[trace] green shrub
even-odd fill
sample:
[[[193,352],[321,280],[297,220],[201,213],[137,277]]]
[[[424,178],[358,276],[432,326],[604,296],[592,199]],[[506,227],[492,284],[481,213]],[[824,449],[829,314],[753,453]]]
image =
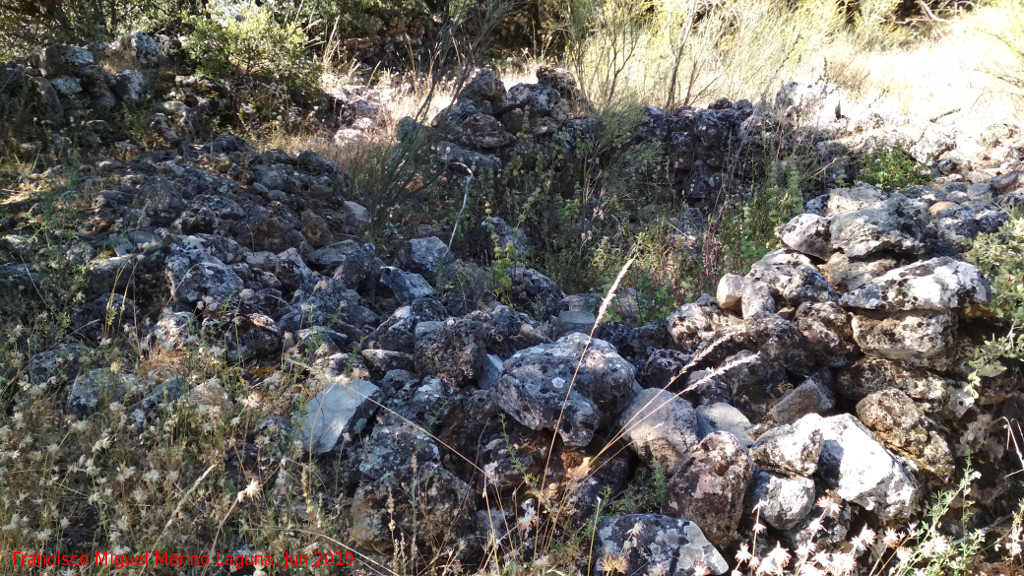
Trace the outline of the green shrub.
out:
[[[867,159],[860,176],[863,181],[880,187],[889,192],[911,185],[920,184],[925,184],[931,181],[931,177],[927,170],[915,161],[904,148],[879,146]]]
[[[295,101],[308,101],[317,91],[321,70],[319,64],[309,57],[305,50],[307,38],[303,28],[295,21],[285,24],[278,22],[269,8],[250,4],[240,5],[229,0],[210,3],[208,16],[192,19],[194,28],[184,44],[184,48],[196,64],[198,73],[216,79],[229,80],[247,76],[260,81],[281,85]]]
[[[976,353],[971,366],[976,370],[971,379],[976,386],[979,376],[996,376],[1007,370],[1007,364],[1018,363],[1024,360],[1024,335],[1014,329],[1024,325],[1024,210],[1018,208],[998,232],[978,236],[968,257],[991,282],[995,295],[990,307],[996,318],[1013,326],[1007,334],[993,335]]]

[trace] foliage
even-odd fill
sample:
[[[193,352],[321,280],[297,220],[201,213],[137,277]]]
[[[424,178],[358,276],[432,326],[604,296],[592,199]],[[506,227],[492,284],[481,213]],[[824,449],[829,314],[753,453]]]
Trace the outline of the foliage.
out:
[[[1024,360],[1024,335],[1021,331],[1024,326],[1024,209],[1018,208],[996,233],[978,235],[968,257],[991,282],[994,294],[990,307],[995,316],[1010,326],[1008,332],[998,336],[994,335],[980,347],[972,364],[975,382],[979,376],[996,376],[1007,370],[1007,364],[1018,363]]]
[[[194,28],[185,41],[184,48],[196,64],[198,73],[217,79],[232,79],[247,77],[268,83],[282,85],[293,99],[307,102],[315,93],[319,85],[320,67],[305,51],[306,36],[302,27],[295,20],[285,24],[278,22],[269,8],[249,3],[239,4],[231,0],[222,0],[210,3],[208,17],[195,17],[192,21]]]
[[[926,184],[932,180],[928,171],[917,163],[906,150],[898,147],[878,146],[865,162],[865,166],[859,177],[866,182],[880,187],[889,192],[911,185]]]
[[[797,161],[786,163],[784,168],[771,168],[746,192],[728,196],[722,206],[712,217],[703,237],[699,259],[696,263],[696,276],[700,279],[689,296],[696,297],[702,292],[713,292],[715,284],[722,275],[729,273],[745,274],[751,265],[769,251],[779,246],[779,241],[775,234],[775,230],[803,211],[803,195],[801,189],[801,177]]]

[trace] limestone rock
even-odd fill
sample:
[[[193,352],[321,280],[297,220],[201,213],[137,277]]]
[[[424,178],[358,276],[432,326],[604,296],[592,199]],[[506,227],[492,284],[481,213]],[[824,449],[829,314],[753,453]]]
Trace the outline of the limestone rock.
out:
[[[770,287],[773,296],[791,305],[796,305],[804,301],[817,302],[838,301],[839,297],[827,280],[811,263],[809,257],[799,254],[779,249],[770,252],[752,265],[748,277],[762,281]]]
[[[379,390],[377,386],[364,380],[343,378],[337,378],[329,381],[323,389],[306,405],[306,414],[302,426],[303,439],[305,448],[318,455],[331,451],[336,446],[343,433],[358,434],[365,428],[376,409],[374,401]]]
[[[940,257],[896,268],[853,291],[844,295],[840,302],[844,306],[872,310],[932,310],[942,312],[972,304],[985,305],[991,298],[991,287],[974,265],[947,257]]]
[[[704,567],[712,574],[719,575],[727,573],[728,565],[723,557],[705,536],[698,525],[687,519],[651,514],[635,514],[616,517],[603,518],[597,528],[594,553],[595,571],[604,571],[602,558],[625,555],[627,570],[623,576],[691,576]]]
[[[696,522],[712,544],[723,546],[735,541],[738,536],[736,532],[744,512],[744,496],[752,476],[754,467],[746,451],[732,435],[724,432],[716,432],[707,436],[691,451],[689,459],[683,463],[682,469],[670,479],[665,507],[673,513]]]
[[[623,439],[635,453],[650,464],[663,466],[668,475],[675,474],[699,440],[697,416],[689,402],[670,392],[659,389],[645,389],[635,396],[619,417],[618,428],[623,432]]]
[[[784,424],[771,429],[760,436],[750,448],[750,456],[758,465],[774,473],[808,477],[816,472],[822,451],[822,435],[819,431],[809,427],[796,427],[792,425]]]
[[[759,518],[774,528],[781,530],[790,530],[813,509],[815,498],[814,481],[808,478],[777,475],[759,468],[755,472],[746,496],[746,503],[749,508],[759,507]]]
[[[847,413],[825,418],[815,415],[805,416],[793,425],[798,430],[819,431],[823,440],[821,458],[818,468],[819,477],[842,498],[875,513],[884,520],[909,517],[920,494],[920,488],[905,465],[875,440],[870,431],[853,416]]]
[[[829,219],[816,215],[805,213],[795,217],[777,231],[777,235],[785,245],[797,251],[826,261],[833,254],[830,239]]]
[[[558,432],[566,444],[572,446],[584,446],[590,443],[598,427],[614,422],[633,395],[635,368],[620,356],[612,345],[597,339],[592,340],[582,334],[575,333],[564,337],[552,344],[543,344],[519,351],[504,363],[501,376],[490,392],[495,403],[520,423],[533,430],[554,429],[564,405],[563,423]],[[569,387],[578,364],[579,370],[570,392]]]
[[[924,311],[918,312],[899,312],[880,320],[865,316],[855,315],[852,321],[854,339],[863,352],[870,355],[891,360],[901,360],[913,366],[923,366],[938,369],[947,368],[953,360],[948,353],[952,348],[955,337],[956,317],[949,313]]]
[[[924,416],[918,411],[910,397],[898,390],[883,390],[872,394],[859,401],[856,407],[858,417],[865,426],[873,431],[880,442],[914,462],[924,471],[939,481],[948,481],[955,470],[953,456],[946,441],[938,432],[929,430]]]
[[[901,194],[895,194],[884,201],[858,211],[841,214],[833,218],[830,225],[831,243],[833,250],[840,250],[850,257],[862,257],[881,251],[890,251],[904,254],[917,255],[925,252],[924,229],[930,221],[925,203],[911,200]]]

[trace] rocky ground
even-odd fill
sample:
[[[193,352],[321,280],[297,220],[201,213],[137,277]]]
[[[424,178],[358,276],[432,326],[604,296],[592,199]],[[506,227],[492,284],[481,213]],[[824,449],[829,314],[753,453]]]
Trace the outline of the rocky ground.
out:
[[[259,475],[259,464],[245,460],[257,435],[296,434],[316,465],[334,471],[333,494],[347,502],[352,524],[337,537],[372,558],[387,558],[403,539],[474,566],[494,547],[541,557],[545,543],[534,529],[550,518],[560,538],[585,527],[608,494],[620,494],[637,476],[658,468],[667,484],[660,509],[599,514],[590,554],[578,564],[623,562],[627,574],[727,574],[739,544],[751,541],[756,508],[767,547],[844,544],[865,525],[880,531],[919,518],[928,493],[957,483],[967,453],[985,473],[976,488],[981,505],[963,530],[985,527],[1004,515],[1012,486],[1001,475],[1012,469],[1001,419],[1020,419],[1022,405],[1020,367],[983,379],[976,398],[965,391],[972,350],[999,327],[985,310],[993,295],[988,282],[963,256],[975,236],[1000,229],[1010,207],[1024,203],[1021,142],[1009,129],[966,158],[954,135],[935,128],[911,150],[932,165],[936,182],[890,193],[866,184],[849,185],[860,146],[884,126],[840,118],[837,95],[797,85],[787,87],[773,106],[721,101],[706,109],[650,110],[630,144],[665,143],[671,167],[667,183],[690,208],[705,209],[716,194],[735,150],[751,155],[770,138],[810,138],[832,171],[832,184],[777,233],[784,246],[768,253],[745,274],[722,277],[717,290],[648,325],[598,321],[603,295],[567,294],[538,270],[509,268],[499,303],[485,263],[435,234],[407,239],[395,259],[384,260],[369,239],[370,216],[347,174],[315,153],[259,152],[238,136],[212,134],[227,98],[196,77],[156,78],[145,69],[165,64],[174,48],[138,34],[123,44],[141,66],[111,75],[83,48],[53,47],[29,66],[0,66],[0,110],[27,94],[43,121],[23,135],[22,152],[57,151],[77,143],[104,155],[84,162],[61,201],[76,209],[66,250],[85,270],[79,301],[71,310],[67,337],[32,355],[28,377],[58,390],[67,413],[88,420],[112,401],[124,402],[140,429],[168,404],[208,402],[210,388],[179,376],[155,378],[140,367],[160,355],[184,354],[199,341],[219,345],[224,360],[244,367],[248,384],[272,406],[289,402],[284,374],[297,374],[310,391],[304,417],[282,409],[259,425],[224,465]],[[431,131],[438,164],[493,172],[513,159],[546,158],[556,146],[568,158],[595,118],[580,115],[571,74],[541,68],[537,83],[507,87],[489,71],[480,71],[432,126],[406,123],[406,129]],[[0,314],[18,319],[36,292],[38,244],[30,232],[32,197],[7,196],[0,265]],[[101,113],[152,98],[162,110],[144,119],[152,147],[123,139]],[[138,347],[140,369],[82,368],[91,350],[121,331]],[[378,110],[369,93],[339,105],[338,138],[349,142]],[[501,220],[493,221],[497,242],[526,242]],[[68,168],[56,166],[41,178],[66,176]],[[26,398],[4,393],[12,408]]]

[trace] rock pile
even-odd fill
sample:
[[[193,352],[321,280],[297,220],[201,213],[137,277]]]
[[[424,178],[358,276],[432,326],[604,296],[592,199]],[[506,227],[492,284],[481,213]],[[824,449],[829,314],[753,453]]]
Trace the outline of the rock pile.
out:
[[[89,273],[83,302],[72,314],[77,341],[60,348],[68,412],[83,419],[99,409],[99,399],[124,397],[127,375],[76,371],[76,359],[119,318],[146,350],[181,350],[198,338],[223,346],[226,356],[250,365],[275,365],[285,357],[317,391],[302,422],[276,422],[283,429],[294,427],[316,458],[351,463],[335,489],[351,496],[352,544],[387,555],[398,537],[417,540],[426,549],[457,549],[464,559],[478,558],[489,540],[501,541],[548,512],[536,498],[519,502],[517,490],[529,477],[566,492],[559,513],[583,526],[605,487],[618,492],[643,466],[664,468],[668,487],[662,513],[603,517],[595,534],[596,561],[625,554],[630,574],[693,574],[699,565],[723,575],[732,545],[748,537],[750,512],[756,506],[773,537],[790,547],[814,539],[838,542],[857,519],[873,522],[909,518],[926,485],[950,480],[962,431],[1021,392],[1016,369],[983,386],[978,403],[964,393],[968,355],[991,292],[986,280],[958,254],[972,237],[1001,227],[1005,212],[958,184],[888,193],[867,185],[832,189],[778,231],[785,247],[766,254],[745,276],[724,276],[717,293],[681,307],[662,322],[646,326],[603,324],[553,319],[560,311],[597,312],[584,295],[566,295],[537,270],[509,269],[507,276],[513,309],[493,301],[477,265],[459,258],[441,238],[413,238],[394,262],[384,262],[366,239],[368,210],[350,200],[352,182],[341,170],[313,153],[258,152],[235,136],[220,136],[201,146],[182,145],[85,167],[81,189],[68,193],[90,199],[71,249],[83,255]],[[568,118],[572,79],[554,70],[540,72],[540,83],[506,89],[492,76],[481,73],[439,121],[451,138],[442,149],[469,164],[499,163],[530,141],[513,136],[521,128],[539,136],[586,123]],[[706,197],[722,164],[715,151],[754,118],[751,105],[740,103],[666,116],[651,108],[643,129],[669,144],[678,186]],[[132,376],[148,393],[133,415],[142,424],[158,403],[179,396],[210,394],[183,381],[151,382]],[[30,289],[31,274],[22,263],[0,265],[0,309],[12,310]],[[80,79],[92,64],[87,52],[70,50],[45,57],[46,86],[62,78]],[[815,532],[819,496],[829,493],[850,504],[822,536]],[[32,378],[49,379],[56,363],[39,356]],[[3,239],[7,247],[31,246],[30,238],[11,233]],[[430,498],[414,501],[407,485]],[[490,498],[507,500],[499,513]],[[100,74],[90,86],[109,86]]]

